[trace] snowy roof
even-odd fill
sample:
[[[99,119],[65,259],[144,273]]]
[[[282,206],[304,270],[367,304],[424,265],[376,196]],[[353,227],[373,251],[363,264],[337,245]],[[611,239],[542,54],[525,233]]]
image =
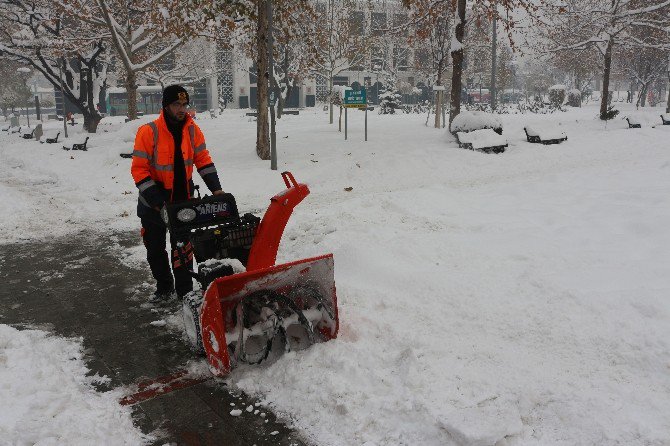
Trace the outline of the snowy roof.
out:
[[[549,86],[549,90],[567,90],[567,88],[565,85],[561,84],[557,84],[550,87]]]

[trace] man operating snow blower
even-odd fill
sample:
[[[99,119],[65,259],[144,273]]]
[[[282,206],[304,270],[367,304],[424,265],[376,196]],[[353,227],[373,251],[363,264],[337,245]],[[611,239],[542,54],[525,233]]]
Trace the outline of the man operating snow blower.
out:
[[[206,146],[203,134],[188,112],[189,104],[189,94],[181,85],[171,85],[164,89],[162,97],[162,109],[159,118],[140,127],[136,136],[132,158],[131,174],[139,191],[137,214],[141,221],[141,233],[147,252],[147,259],[153,276],[157,283],[155,292],[151,300],[158,303],[172,299],[176,295],[182,297],[191,291],[193,287],[191,274],[193,255],[191,244],[180,246],[171,235],[172,261],[172,273],[170,269],[170,259],[166,251],[166,225],[160,215],[160,210],[165,204],[187,200],[193,195],[194,187],[192,175],[194,165],[210,191],[215,195],[223,194],[217,172]]]

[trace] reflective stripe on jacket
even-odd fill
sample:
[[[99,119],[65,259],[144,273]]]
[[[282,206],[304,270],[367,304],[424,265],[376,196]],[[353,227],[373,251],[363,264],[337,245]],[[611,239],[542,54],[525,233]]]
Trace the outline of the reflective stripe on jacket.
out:
[[[162,110],[160,116],[155,120],[139,128],[136,136],[132,160],[131,173],[140,193],[139,204],[151,208],[161,205],[171,197],[166,197],[164,191],[172,191],[174,178],[174,138],[168,129]],[[185,166],[188,194],[190,198],[192,191],[192,174],[194,164],[211,192],[221,188],[217,172],[206,146],[204,136],[189,114],[187,114],[183,130],[181,148]]]

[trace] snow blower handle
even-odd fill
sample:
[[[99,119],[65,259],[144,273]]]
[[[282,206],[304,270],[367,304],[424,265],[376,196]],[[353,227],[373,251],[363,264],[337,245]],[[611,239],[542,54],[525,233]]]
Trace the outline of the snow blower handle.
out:
[[[291,172],[282,172],[282,176],[287,188],[271,198],[271,202],[259,226],[252,245],[246,267],[248,271],[274,266],[281,238],[286,225],[294,209],[310,192],[307,185],[297,182]]]
[[[296,187],[298,186],[298,184],[291,172],[287,171],[281,173],[283,179],[285,183],[287,188]]]

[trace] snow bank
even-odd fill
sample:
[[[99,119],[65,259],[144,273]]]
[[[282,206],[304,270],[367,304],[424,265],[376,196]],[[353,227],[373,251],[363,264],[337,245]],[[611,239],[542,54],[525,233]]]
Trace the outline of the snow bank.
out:
[[[502,129],[502,123],[498,115],[490,113],[478,111],[461,111],[454,119],[451,125],[451,132],[467,132],[482,129]]]
[[[119,405],[118,400],[122,395],[116,391],[98,393],[92,386],[96,381],[103,382],[105,378],[86,376],[89,371],[83,362],[80,342],[56,337],[39,330],[20,330],[0,324],[0,427],[0,443],[14,445],[41,444],[93,445],[98,444],[133,445],[144,444],[151,440],[134,427],[130,409]]]

